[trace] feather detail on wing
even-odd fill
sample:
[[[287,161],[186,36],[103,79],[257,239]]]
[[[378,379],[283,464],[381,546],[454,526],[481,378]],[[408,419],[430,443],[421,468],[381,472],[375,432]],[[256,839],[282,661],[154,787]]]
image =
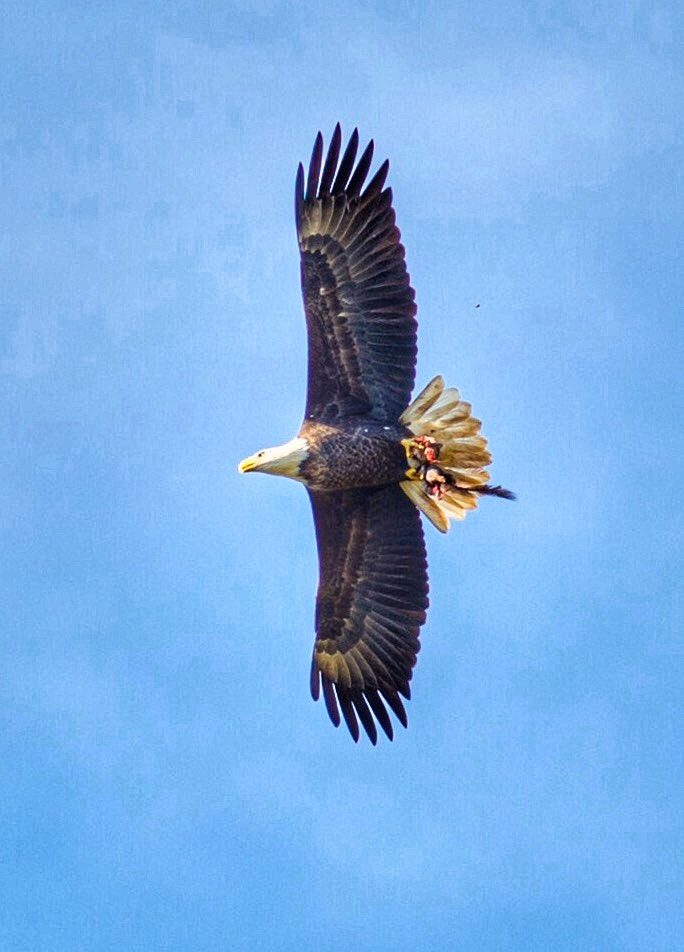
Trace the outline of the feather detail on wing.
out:
[[[362,192],[374,153],[372,140],[355,165],[360,137],[355,129],[340,160],[341,130],[337,124],[324,162],[322,134],[317,135],[307,175],[301,164],[297,172],[295,199],[296,222],[301,255],[301,277],[308,336],[308,382],[305,418],[330,421],[360,413],[394,424],[411,397],[415,373],[416,351],[416,307],[393,209],[391,189],[384,187],[389,165],[386,160]]]
[[[428,603],[427,559],[419,513],[397,485],[382,488],[321,493],[310,492],[319,553],[319,584],[316,605],[316,634],[311,673],[311,688],[314,699],[318,699],[321,688],[329,715],[335,725],[340,725],[340,711],[354,739],[358,740],[360,722],[374,745],[377,740],[376,720],[391,740],[393,733],[388,707],[405,727],[408,721],[400,695],[410,699],[409,685],[419,649],[419,630],[425,620]]]

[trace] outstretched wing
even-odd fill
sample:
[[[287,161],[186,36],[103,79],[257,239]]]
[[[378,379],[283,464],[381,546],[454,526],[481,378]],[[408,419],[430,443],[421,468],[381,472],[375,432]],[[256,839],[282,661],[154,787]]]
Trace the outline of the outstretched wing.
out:
[[[340,722],[340,710],[355,741],[359,738],[359,720],[374,745],[378,738],[373,714],[391,740],[394,734],[386,703],[405,728],[408,722],[400,695],[410,699],[409,684],[420,646],[419,633],[428,605],[427,559],[419,513],[397,484],[387,487],[311,494],[319,557],[319,582],[316,605],[316,634],[311,673],[311,689],[314,700],[319,698],[321,683],[328,714],[337,727]]]
[[[323,165],[323,141],[320,131],[316,139],[307,176],[301,163],[296,178],[295,211],[301,258],[301,276],[308,335],[308,383],[305,416],[310,419],[329,421],[360,413],[394,424],[409,402],[415,375],[416,352],[416,307],[393,209],[391,188],[383,188],[390,163],[385,161],[362,193],[373,155],[372,140],[354,168],[359,143],[358,130],[354,130],[340,162],[341,130],[337,124]]]

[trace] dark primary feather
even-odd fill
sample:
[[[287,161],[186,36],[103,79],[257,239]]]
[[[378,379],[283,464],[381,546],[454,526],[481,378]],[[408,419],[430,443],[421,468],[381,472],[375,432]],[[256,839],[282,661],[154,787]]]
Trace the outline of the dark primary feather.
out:
[[[301,257],[301,276],[308,335],[308,381],[305,419],[332,421],[354,414],[364,414],[381,421],[395,422],[410,400],[415,374],[416,350],[416,308],[393,211],[391,190],[384,188],[389,163],[384,162],[362,192],[373,157],[373,141],[369,143],[355,167],[359,138],[355,129],[338,165],[341,148],[341,129],[336,127],[324,162],[322,135],[317,135],[306,178],[301,164],[296,179],[295,210]]]
[[[419,633],[428,605],[427,561],[420,514],[397,484],[377,489],[362,489],[320,493],[310,492],[319,553],[319,584],[316,606],[316,635],[311,674],[311,688],[314,699],[318,699],[322,683],[324,701],[333,723],[340,725],[340,712],[355,740],[359,739],[359,721],[374,745],[377,740],[376,720],[391,740],[394,733],[386,704],[405,727],[408,721],[400,695],[410,698],[409,684],[420,646]]]

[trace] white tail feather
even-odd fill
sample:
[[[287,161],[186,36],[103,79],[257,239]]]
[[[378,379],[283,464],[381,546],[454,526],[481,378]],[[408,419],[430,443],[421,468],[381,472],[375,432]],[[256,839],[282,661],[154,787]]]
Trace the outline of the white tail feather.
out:
[[[444,389],[444,382],[442,376],[436,376],[421,392],[406,409],[401,416],[399,421],[402,425],[409,426],[411,422],[421,416],[430,409]]]
[[[449,521],[446,514],[437,502],[431,496],[424,492],[421,483],[410,479],[400,482],[400,486],[409,498],[419,510],[423,512],[427,517],[440,532],[447,533],[449,526]]]
[[[477,489],[488,483],[489,475],[485,468],[491,461],[485,438],[480,433],[481,422],[471,415],[471,404],[461,400],[458,389],[445,387],[443,378],[437,375],[402,413],[400,421],[417,439],[404,440],[409,466],[406,480],[401,483],[402,488],[414,503],[440,531],[447,532],[450,519],[463,519],[467,511],[477,507]]]

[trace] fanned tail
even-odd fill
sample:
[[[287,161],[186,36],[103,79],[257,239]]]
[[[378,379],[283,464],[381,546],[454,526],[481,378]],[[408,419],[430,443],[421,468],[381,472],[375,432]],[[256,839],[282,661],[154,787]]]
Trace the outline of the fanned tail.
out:
[[[437,375],[403,412],[399,422],[410,430],[413,436],[402,441],[406,451],[408,467],[406,473],[407,478],[400,485],[412,501],[440,531],[445,532],[449,529],[449,519],[463,519],[467,511],[477,507],[478,495],[493,495],[510,499],[515,498],[513,493],[501,487],[488,485],[489,475],[485,468],[491,461],[486,439],[480,434],[481,421],[471,415],[471,404],[461,400],[458,389],[445,387],[443,378]]]

